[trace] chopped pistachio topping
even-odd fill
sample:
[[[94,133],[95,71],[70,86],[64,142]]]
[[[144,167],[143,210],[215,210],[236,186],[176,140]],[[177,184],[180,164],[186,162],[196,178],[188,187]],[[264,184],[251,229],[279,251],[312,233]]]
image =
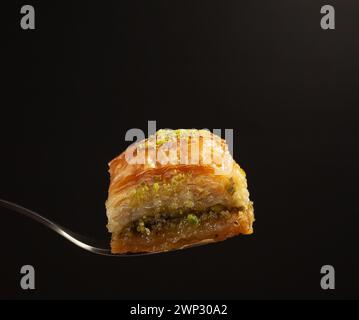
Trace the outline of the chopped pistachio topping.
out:
[[[199,224],[199,220],[197,216],[193,214],[189,214],[187,217],[187,219],[190,224],[197,225]]]
[[[145,198],[145,197],[149,190],[148,186],[145,184],[144,184],[140,186],[135,190],[135,192],[133,196],[136,200],[140,201]]]
[[[153,190],[156,194],[158,192],[160,185],[159,187],[159,183],[155,182],[153,185]]]
[[[182,173],[180,173],[176,174],[176,175],[172,177],[171,181],[172,185],[176,186],[181,183],[186,179],[186,175]]]
[[[161,146],[172,139],[176,139],[192,137],[198,136],[201,135],[206,136],[210,135],[208,130],[187,129],[180,129],[174,130],[166,129],[162,129],[156,132],[156,146],[159,147]]]
[[[220,204],[216,204],[218,205],[215,205],[210,208],[211,210],[212,211],[216,213],[219,213],[225,209],[226,208],[222,205]]]
[[[170,197],[177,193],[182,187],[186,182],[191,175],[190,173],[176,173],[171,179],[166,181],[162,181],[160,176],[154,178],[152,182],[144,182],[134,190],[130,198],[130,207],[136,207],[153,198],[159,196],[160,189],[162,195],[166,195]],[[194,204],[188,203],[187,207],[192,208]],[[177,203],[173,203],[171,209],[175,209],[174,205]]]
[[[140,233],[143,234],[149,235],[150,233],[150,229],[146,227],[144,221],[142,220],[141,219],[138,223],[136,230]]]
[[[186,139],[190,137],[197,137],[201,136],[206,137],[210,137],[211,135],[210,131],[206,129],[199,130],[195,129],[179,129],[175,130],[167,129],[160,129],[153,135],[152,135],[147,139],[141,141],[136,144],[137,150],[152,149],[157,149],[166,143],[172,140],[176,140],[184,138]]]

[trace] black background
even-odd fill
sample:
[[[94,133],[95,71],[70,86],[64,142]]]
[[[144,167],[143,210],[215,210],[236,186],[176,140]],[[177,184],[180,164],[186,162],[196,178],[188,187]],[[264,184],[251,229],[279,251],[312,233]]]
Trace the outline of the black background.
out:
[[[138,127],[147,130],[147,120],[157,120],[157,128],[234,128],[234,157],[246,170],[256,215],[255,234],[189,250],[145,257],[115,258],[96,256],[81,250],[44,227],[4,209],[0,209],[1,223],[0,298],[322,298],[359,298],[358,202],[359,30],[359,4],[353,0],[327,1],[305,0],[257,1],[250,0],[232,1],[37,1],[16,2],[7,0],[2,6],[2,69],[1,118],[0,197],[30,208],[80,233],[101,239],[108,239],[104,206],[109,180],[106,163],[128,146],[124,138],[127,130]],[[320,7],[326,4],[334,5],[336,10],[336,31],[323,31],[320,27]],[[20,290],[20,267],[27,263],[36,268],[36,291]],[[36,30],[25,31],[20,28],[20,7],[31,3],[36,9]],[[320,268],[328,263],[336,268],[336,290],[323,291],[320,286]]]

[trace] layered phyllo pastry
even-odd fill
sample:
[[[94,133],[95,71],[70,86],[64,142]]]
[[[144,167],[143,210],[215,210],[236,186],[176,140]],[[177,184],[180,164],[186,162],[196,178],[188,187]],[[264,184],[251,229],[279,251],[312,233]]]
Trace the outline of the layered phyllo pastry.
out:
[[[144,140],[131,145],[128,149],[109,163],[110,183],[108,199],[106,203],[108,222],[108,229],[112,234],[111,247],[113,253],[161,252],[205,243],[221,241],[240,234],[251,234],[254,218],[252,201],[250,201],[245,172],[233,159],[225,141],[207,130],[160,130],[154,135]]]

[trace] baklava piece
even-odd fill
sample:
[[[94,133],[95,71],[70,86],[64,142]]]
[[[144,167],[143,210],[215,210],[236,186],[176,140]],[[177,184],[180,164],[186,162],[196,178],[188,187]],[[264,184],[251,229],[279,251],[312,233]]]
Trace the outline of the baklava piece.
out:
[[[225,141],[206,130],[182,130],[160,130],[148,139],[132,145],[123,153],[109,163],[111,180],[108,199],[106,203],[108,220],[108,229],[112,234],[111,248],[113,253],[161,252],[205,243],[221,241],[240,234],[251,234],[254,217],[252,203],[249,198],[245,173],[233,159]]]

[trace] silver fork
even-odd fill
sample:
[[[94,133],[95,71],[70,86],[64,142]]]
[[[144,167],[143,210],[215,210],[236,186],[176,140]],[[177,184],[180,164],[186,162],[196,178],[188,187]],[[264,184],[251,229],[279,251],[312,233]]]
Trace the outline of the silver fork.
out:
[[[0,200],[0,207],[3,207],[21,214],[22,215],[32,219],[43,225],[47,227],[74,244],[79,247],[89,252],[100,255],[107,256],[123,257],[148,255],[153,253],[122,254],[112,254],[109,247],[105,247],[96,242],[69,230],[48,219],[33,211],[11,202],[1,199]]]

